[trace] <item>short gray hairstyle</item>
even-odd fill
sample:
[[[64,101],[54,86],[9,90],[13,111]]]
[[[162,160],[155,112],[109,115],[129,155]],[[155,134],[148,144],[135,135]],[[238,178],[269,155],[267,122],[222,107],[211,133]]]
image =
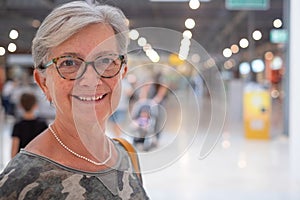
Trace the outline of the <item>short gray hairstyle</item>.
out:
[[[74,34],[78,32],[83,28],[91,24],[100,23],[109,24],[113,29],[117,37],[119,48],[122,53],[126,53],[129,40],[128,37],[128,30],[127,19],[121,10],[115,7],[107,5],[102,5],[98,3],[93,4],[89,4],[84,1],[72,1],[74,2],[67,3],[56,8],[47,16],[39,28],[34,39],[32,43],[32,54],[34,62],[34,67],[37,68],[41,64],[46,61],[51,50],[51,48],[55,47],[59,45],[69,38]]]

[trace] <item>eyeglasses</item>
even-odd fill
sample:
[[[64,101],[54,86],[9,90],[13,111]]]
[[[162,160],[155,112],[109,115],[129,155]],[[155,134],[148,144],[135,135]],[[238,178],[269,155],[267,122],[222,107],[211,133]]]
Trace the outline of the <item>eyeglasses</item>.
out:
[[[74,56],[67,55],[54,58],[46,64],[42,64],[37,67],[40,69],[46,69],[53,64],[55,64],[58,74],[63,78],[69,80],[75,80],[81,78],[86,71],[88,65],[91,65],[98,75],[103,78],[111,78],[115,76],[120,72],[121,68],[126,61],[124,55],[112,54],[97,57],[94,61],[85,61],[81,58]]]

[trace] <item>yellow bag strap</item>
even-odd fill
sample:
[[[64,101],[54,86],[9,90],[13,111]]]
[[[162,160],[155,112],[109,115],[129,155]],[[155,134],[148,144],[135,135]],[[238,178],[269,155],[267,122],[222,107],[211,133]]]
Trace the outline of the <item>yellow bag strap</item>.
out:
[[[132,145],[126,140],[122,138],[114,138],[112,139],[120,143],[125,149],[127,151],[130,158],[132,162],[133,166],[134,169],[137,175],[141,182],[142,184],[142,178],[140,170],[140,167],[136,151]]]

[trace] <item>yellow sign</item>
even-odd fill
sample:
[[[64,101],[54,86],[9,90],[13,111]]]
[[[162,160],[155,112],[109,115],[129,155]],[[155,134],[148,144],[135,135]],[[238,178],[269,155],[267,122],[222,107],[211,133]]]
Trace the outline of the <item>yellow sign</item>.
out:
[[[269,139],[270,126],[271,106],[270,95],[268,91],[250,91],[244,93],[244,103],[243,107],[244,115],[244,126],[246,138],[255,139]]]
[[[178,66],[184,64],[184,60],[182,60],[177,56],[179,55],[174,53],[170,55],[169,58],[169,64],[172,66]]]

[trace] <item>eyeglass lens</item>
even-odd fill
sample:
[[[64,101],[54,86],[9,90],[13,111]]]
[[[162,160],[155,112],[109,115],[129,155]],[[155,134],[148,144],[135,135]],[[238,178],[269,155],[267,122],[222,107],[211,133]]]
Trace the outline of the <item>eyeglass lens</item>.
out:
[[[56,63],[58,71],[62,77],[69,79],[76,79],[82,76],[88,66],[89,65],[94,66],[92,67],[96,70],[97,74],[103,77],[109,78],[114,76],[119,72],[121,65],[121,60],[120,60],[118,55],[111,55],[107,56],[102,56],[95,59],[94,62],[86,62],[83,60],[79,58],[75,57],[69,57],[67,56],[59,58]]]

